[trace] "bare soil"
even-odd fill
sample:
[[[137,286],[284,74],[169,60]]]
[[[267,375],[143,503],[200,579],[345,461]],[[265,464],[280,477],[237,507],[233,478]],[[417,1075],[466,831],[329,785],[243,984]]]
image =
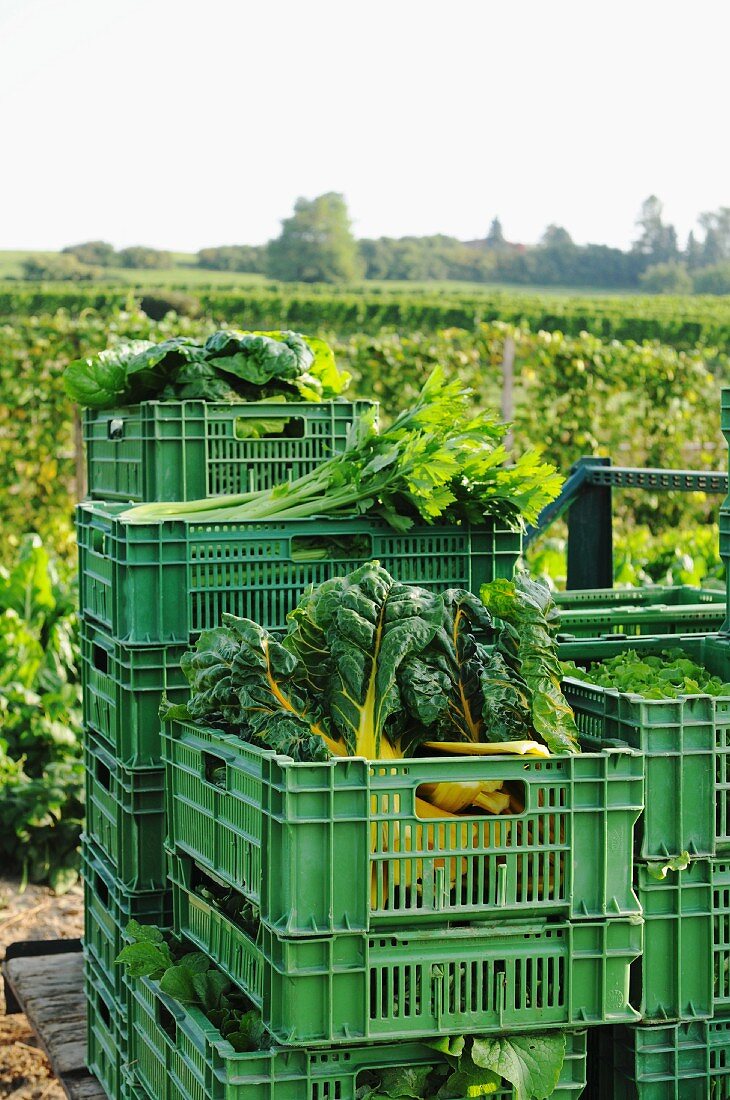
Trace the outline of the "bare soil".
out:
[[[0,960],[9,944],[18,940],[72,938],[80,936],[83,930],[83,898],[81,886],[77,886],[61,897],[55,896],[47,887],[29,886],[20,894],[18,881],[0,877]],[[5,1016],[3,992],[0,987],[0,1097],[4,1100],[63,1100],[64,1093],[51,1071],[47,1058],[41,1050],[24,1014]]]

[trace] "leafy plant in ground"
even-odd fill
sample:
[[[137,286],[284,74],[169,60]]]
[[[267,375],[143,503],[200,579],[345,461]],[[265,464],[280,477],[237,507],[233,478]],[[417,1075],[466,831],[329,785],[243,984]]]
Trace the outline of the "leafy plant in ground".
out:
[[[704,694],[714,696],[730,696],[730,685],[704,667],[696,663],[679,648],[663,649],[659,655],[651,655],[629,649],[613,658],[591,664],[589,668],[580,667],[571,662],[564,662],[562,666],[564,676],[605,687],[639,695],[647,699],[674,699],[687,695]]]
[[[358,1080],[357,1100],[448,1100],[491,1095],[505,1083],[512,1084],[516,1100],[546,1100],[556,1088],[565,1056],[565,1036],[558,1032],[494,1037],[450,1037],[429,1043],[439,1055],[431,1065],[395,1067],[362,1073]],[[146,978],[158,982],[161,992],[183,1005],[198,1007],[237,1051],[242,1052],[268,1049],[272,1044],[259,1013],[202,952],[188,950],[184,944],[165,935],[158,927],[142,925],[133,919],[126,927],[127,943],[116,959],[131,980]]]
[[[76,881],[78,862],[77,846],[83,819],[83,767],[81,761],[81,725],[76,602],[75,587],[59,565],[51,559],[37,535],[24,538],[16,563],[10,570],[0,568],[0,864],[34,882],[48,881],[59,892]]]

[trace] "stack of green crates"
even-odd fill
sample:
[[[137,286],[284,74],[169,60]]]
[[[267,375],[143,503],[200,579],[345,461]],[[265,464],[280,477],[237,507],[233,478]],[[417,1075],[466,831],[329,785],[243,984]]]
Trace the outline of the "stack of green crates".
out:
[[[166,625],[172,617],[165,607],[165,597],[186,604],[179,592],[162,594],[154,587],[130,593],[123,575],[112,574],[110,559],[104,593],[110,607],[127,604],[131,618],[142,616],[145,603],[154,602],[159,630],[126,631],[121,618],[107,616],[95,595],[92,556],[102,572],[111,547],[103,542],[98,515],[107,515],[103,505],[80,505],[77,526],[84,583],[81,599],[81,636],[87,806],[84,850],[86,990],[89,1003],[89,1063],[111,1097],[136,1094],[124,1079],[128,1058],[129,1018],[128,992],[114,961],[122,945],[123,930],[130,919],[167,926],[171,923],[172,903],[163,844],[165,835],[164,786],[158,711],[163,692],[172,700],[182,697],[185,682],[179,660],[200,629],[195,623],[178,635]],[[199,402],[150,402],[130,408],[100,412],[88,410],[84,418],[90,500],[110,498],[121,512],[130,501],[184,499],[267,486],[314,468],[332,453],[343,448],[348,427],[372,402],[342,402],[287,405],[280,438],[251,439],[245,428],[250,419],[282,418],[282,404],[216,405]],[[226,586],[237,585],[238,577],[219,572],[220,593],[211,597],[210,616],[219,616]],[[154,569],[165,568],[164,546],[142,549]]]
[[[631,970],[631,1003],[641,1014],[640,1024],[608,1030],[598,1044],[602,1098],[690,1100],[730,1095],[730,697],[693,696],[653,700],[568,679],[563,686],[587,749],[626,744],[642,752],[645,766],[645,806],[636,835],[634,882],[645,922],[643,955]],[[605,659],[629,647],[640,652],[658,652],[667,645],[662,636],[619,641],[577,641],[561,646],[561,657],[583,663]],[[672,642],[725,681],[730,681],[730,639],[716,635],[676,637]],[[671,869],[670,863],[684,852],[690,861],[680,870]]]
[[[626,747],[552,759],[512,757],[389,760],[386,767],[355,758],[300,764],[218,730],[173,721],[163,729],[167,792],[168,853],[175,933],[206,954],[259,1009],[275,1044],[272,1053],[237,1055],[199,1013],[171,1002],[150,982],[135,985],[130,1004],[130,1045],[137,1079],[151,1100],[233,1100],[355,1099],[362,1072],[435,1063],[440,1057],[423,1043],[439,1036],[565,1030],[567,1055],[555,1100],[580,1096],[586,1084],[586,1026],[637,1020],[629,1001],[630,967],[641,954],[643,922],[632,882],[633,829],[644,804],[642,756]],[[486,778],[504,780],[525,806],[519,813],[448,820],[419,819],[415,799],[422,783]],[[236,897],[247,910],[246,924],[230,916]]]
[[[80,577],[83,703],[87,781],[87,817],[83,848],[86,922],[85,943],[89,1016],[89,1063],[111,1097],[138,1095],[142,1086],[131,1070],[141,992],[134,999],[114,964],[128,919],[170,926],[173,893],[163,844],[166,832],[164,779],[158,710],[163,693],[173,702],[187,694],[179,659],[205,627],[219,625],[224,611],[250,616],[270,628],[280,627],[306,587],[376,557],[401,578],[443,590],[456,584],[476,591],[495,576],[510,576],[521,549],[520,535],[495,523],[479,527],[424,527],[400,534],[368,518],[334,522],[210,526],[177,522],[131,526],[120,518],[130,501],[184,499],[265,487],[310,470],[344,445],[349,424],[373,403],[286,404],[286,423],[280,437],[252,438],[246,420],[282,419],[282,404],[225,405],[196,402],[147,402],[137,407],[85,414],[90,500],[77,508]],[[272,1064],[271,1077],[299,1082],[276,1086],[276,1096],[301,1096],[301,1082],[312,1077],[312,1096],[318,1095],[320,1056],[311,1055],[311,1066],[292,1075],[288,1058]],[[218,1096],[218,1086],[211,1082],[200,1092],[190,1081],[174,1085],[173,1095]],[[147,1080],[146,1089],[154,1097],[165,1095]],[[585,1056],[577,1039],[572,1063]]]
[[[647,587],[571,590],[554,593],[560,616],[560,631],[562,636],[574,638],[598,638],[611,635],[625,635],[629,637],[648,635],[680,635],[710,633],[721,629],[725,618],[725,589],[701,588],[687,585],[675,586],[652,585]]]

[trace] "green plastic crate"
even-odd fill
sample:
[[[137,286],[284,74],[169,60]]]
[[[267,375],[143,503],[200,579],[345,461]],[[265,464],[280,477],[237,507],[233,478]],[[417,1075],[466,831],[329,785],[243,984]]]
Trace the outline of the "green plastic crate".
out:
[[[511,577],[521,546],[521,535],[487,520],[483,526],[417,526],[405,533],[396,532],[384,522],[369,517],[233,524],[177,521],[132,525],[116,518],[127,506],[84,503],[77,508],[81,611],[118,639],[129,644],[187,643],[203,629],[219,625],[224,611],[253,619],[269,629],[283,629],[287,616],[306,588],[377,558],[399,581],[421,584],[440,591],[459,586],[478,593],[481,585],[497,577]],[[324,555],[314,561],[312,553]]]
[[[638,895],[644,910],[644,944],[642,956],[632,967],[631,1002],[646,1021],[673,1021],[712,1017],[714,1011],[713,992],[713,879],[711,860],[694,860],[682,871],[668,871],[665,878],[658,880],[650,872],[662,866],[636,863]]]
[[[175,929],[202,949],[261,1010],[266,1027],[281,1045],[307,1045],[420,1038],[441,1035],[574,1027],[640,1018],[629,1002],[629,967],[641,952],[643,922],[641,917],[598,922],[501,922],[407,932],[395,931],[284,938],[262,923],[252,935],[194,887],[197,880],[186,859],[171,857]]]
[[[344,450],[348,429],[353,422],[378,404],[370,401],[274,402],[226,403],[195,401],[147,401],[138,405],[108,410],[84,410],[83,437],[86,445],[88,490],[91,499],[126,501],[172,501],[199,499],[216,495],[262,490],[309,473],[333,454]],[[263,438],[247,438],[247,422],[261,419],[287,421],[284,425]]]
[[[104,630],[90,621],[82,620],[80,634],[83,716],[84,724],[100,736],[116,760],[127,768],[160,767],[162,762],[158,710],[164,692],[171,703],[184,701],[189,695],[189,685],[179,665],[187,645],[150,646],[128,646],[115,640]]]
[[[643,805],[643,757],[627,749],[548,758],[516,756],[412,758],[381,763],[343,757],[320,763],[298,763],[221,731],[175,722],[163,728],[168,798],[168,836],[172,848],[185,853],[259,906],[264,921],[285,935],[307,935],[473,919],[557,916],[579,919],[627,916],[641,912],[632,884],[633,828]],[[423,820],[417,816],[415,797],[422,783],[481,779],[502,779],[525,807],[522,813]]]
[[[730,1015],[730,861],[716,860],[712,861],[713,903],[714,1004],[716,1015]]]
[[[123,999],[117,999],[106,981],[103,973],[86,953],[84,959],[84,990],[86,1005],[87,1066],[100,1082],[110,1100],[117,1100],[123,1090],[122,1069],[127,1061],[129,1021],[126,989]]]
[[[730,849],[730,697],[690,696],[675,700],[646,700],[638,696],[567,679],[562,686],[567,700],[573,708],[583,744],[589,749],[622,742],[645,753],[645,809],[637,830],[639,856],[643,859],[663,859],[687,850],[694,856],[710,856]],[[647,638],[619,641],[586,641],[560,645],[560,658],[586,663],[605,659],[630,648],[644,653],[659,652],[668,645],[666,638]],[[683,636],[672,639],[670,645],[686,651],[690,657],[726,680],[730,680],[730,644],[714,635],[705,637]]]
[[[598,1030],[594,1033],[598,1043],[598,1071],[595,1075],[598,1088],[589,1094],[594,1100],[726,1100],[730,1093],[730,1021],[714,1020],[698,1021],[662,1026],[623,1026]]]
[[[236,1053],[196,1007],[185,1007],[161,994],[156,984],[144,979],[135,985],[130,1001],[130,1059],[134,1069],[134,1078],[142,1085],[149,1100],[356,1100],[359,1079],[368,1070],[438,1064],[444,1056],[419,1043],[389,1043],[376,1046],[350,1046],[327,1050],[283,1049],[275,1047],[267,1052]],[[566,1032],[566,1055],[560,1078],[551,1100],[576,1100],[584,1090],[586,1071],[586,1031]],[[513,1100],[513,1089],[503,1088],[492,1094],[495,1100]]]
[[[119,764],[92,731],[85,730],[86,801],[86,833],[109,861],[120,886],[129,891],[155,891],[164,889],[166,884],[166,869],[164,849],[165,825],[164,798],[164,771],[151,769],[132,771]]]
[[[101,852],[88,838],[82,838],[82,872],[84,883],[84,947],[97,969],[103,973],[117,1000],[123,1003],[125,995],[123,967],[114,964],[124,942],[124,932],[128,922],[133,919],[160,927],[169,927],[172,922],[172,900],[170,890],[136,893],[124,890],[116,880],[113,869]]]
[[[596,638],[603,635],[624,634],[628,636],[707,633],[715,631],[721,627],[725,617],[725,591],[686,586],[662,587],[654,586],[642,588],[573,590],[555,593],[555,599],[560,611],[560,632],[578,638]]]

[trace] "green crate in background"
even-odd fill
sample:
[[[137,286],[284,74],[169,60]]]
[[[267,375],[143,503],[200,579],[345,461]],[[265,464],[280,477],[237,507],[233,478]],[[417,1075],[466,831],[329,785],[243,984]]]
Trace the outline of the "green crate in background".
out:
[[[80,633],[82,694],[84,725],[98,734],[118,762],[127,768],[160,767],[162,762],[160,733],[159,708],[164,693],[172,704],[185,701],[189,696],[189,686],[180,666],[181,659],[188,647],[183,645],[129,646],[117,641],[106,631],[91,621],[82,619]]]
[[[282,1045],[314,1046],[350,1042],[401,1040],[436,1036],[573,1027],[639,1019],[629,1004],[629,968],[641,952],[643,923],[640,917],[597,922],[519,922],[438,929],[284,938],[264,925],[247,929],[200,891],[189,861],[173,856],[171,864],[175,929],[207,954],[262,1011],[265,1026]]]
[[[716,1015],[730,1016],[730,860],[717,859],[712,862],[713,904],[713,945],[714,1003]]]
[[[164,849],[165,825],[164,798],[164,771],[153,769],[133,771],[120,765],[92,731],[85,730],[84,743],[86,775],[86,833],[100,849],[110,864],[120,886],[129,891],[155,891],[164,889],[166,884],[166,869]]]
[[[574,711],[583,746],[591,749],[622,742],[645,753],[645,810],[639,822],[637,854],[643,859],[665,859],[686,850],[693,856],[710,856],[730,849],[730,697],[690,696],[678,699],[652,700],[567,678],[562,687]],[[665,638],[648,637],[619,641],[579,641],[559,646],[560,658],[586,664],[612,657],[630,648],[642,653],[658,653],[669,644]],[[730,643],[717,635],[672,637],[670,645],[686,652],[690,658],[730,682]]]
[[[100,1082],[110,1100],[116,1100],[122,1093],[122,1067],[127,1063],[129,1019],[126,988],[122,999],[116,998],[103,973],[95,964],[91,957],[85,952],[84,961],[84,992],[86,1003],[87,1066]]]
[[[628,749],[545,758],[522,756],[412,758],[381,763],[338,757],[322,763],[299,763],[219,730],[174,721],[163,728],[168,804],[168,837],[172,848],[191,857],[258,906],[264,921],[283,934],[301,936],[465,920],[555,916],[578,919],[623,917],[641,912],[632,883],[633,828],[643,805],[643,757]],[[503,780],[524,809],[515,813],[422,819],[417,816],[416,797],[420,784],[481,779]]]
[[[444,1056],[417,1042],[342,1047],[316,1050],[274,1048],[264,1052],[236,1053],[197,1008],[183,1006],[160,993],[156,984],[145,979],[135,984],[130,1000],[130,1062],[134,1069],[134,1078],[143,1088],[149,1100],[356,1100],[359,1079],[369,1070],[438,1064]],[[552,1100],[576,1100],[584,1090],[586,1077],[586,1031],[566,1031],[566,1056]],[[492,1094],[495,1100],[513,1100],[513,1089],[503,1088]]]
[[[596,1030],[591,1038],[596,1040],[596,1063],[590,1076],[596,1083],[590,1094],[591,1100],[725,1100],[730,1094],[730,1020],[699,1020],[663,1026],[620,1026]]]
[[[572,590],[554,593],[560,613],[560,633],[575,638],[597,638],[603,635],[624,634],[628,636],[709,633],[717,630],[722,626],[725,616],[725,591],[686,586],[661,587],[653,586],[644,588]]]
[[[163,928],[170,927],[172,920],[172,901],[170,889],[133,893],[124,889],[116,879],[113,867],[92,841],[85,837],[82,840],[82,875],[84,882],[84,947],[97,969],[103,973],[117,1000],[123,1003],[125,995],[123,967],[114,963],[124,944],[124,931],[129,921],[134,919],[143,924],[151,924]]]
[[[636,864],[637,890],[644,912],[644,944],[642,956],[632,967],[631,1002],[645,1021],[673,1021],[712,1017],[714,1009],[713,996],[713,881],[711,860],[692,860],[688,867],[680,871],[668,871],[665,877],[659,880],[650,872],[659,870],[661,864]]]
[[[109,410],[84,410],[83,431],[86,446],[88,491],[91,499],[115,501],[178,501],[263,490],[306,474],[334,454],[344,450],[349,426],[366,412],[377,408],[377,403],[361,400],[353,401],[228,403],[196,401],[148,401],[137,405]],[[261,438],[250,438],[252,421],[272,420],[271,431]]]
[[[81,607],[84,617],[97,623],[117,640],[132,644],[188,644],[201,630],[220,625],[224,611],[250,618],[271,630],[285,627],[287,613],[297,604],[305,589],[376,558],[400,582],[424,585],[440,592],[456,586],[478,593],[482,584],[498,577],[511,577],[521,549],[521,534],[488,519],[480,527],[424,524],[401,534],[374,517],[228,524],[176,521],[132,525],[117,519],[127,506],[84,503],[77,508]]]

